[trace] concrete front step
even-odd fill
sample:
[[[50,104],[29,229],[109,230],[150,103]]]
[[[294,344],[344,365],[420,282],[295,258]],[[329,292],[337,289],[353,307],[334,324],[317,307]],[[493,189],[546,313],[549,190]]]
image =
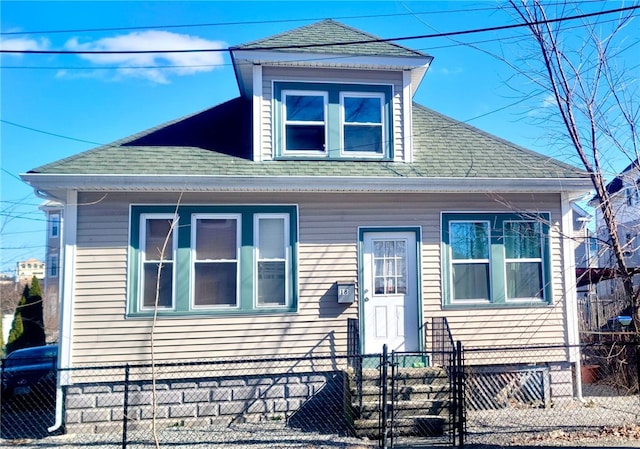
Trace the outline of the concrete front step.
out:
[[[388,413],[392,414],[396,418],[406,418],[418,415],[428,415],[448,417],[449,413],[449,401],[434,400],[425,402],[421,401],[399,401],[388,404]],[[372,401],[370,402],[363,402],[362,406],[358,415],[360,419],[378,419],[380,412],[380,406],[379,401]]]
[[[388,392],[388,418],[393,417],[395,435],[410,436],[439,436],[443,433],[449,418],[450,388],[447,372],[439,367],[401,367],[393,371],[394,378],[393,381],[394,387],[392,391],[390,378]],[[351,391],[354,401],[353,408],[356,419],[354,425],[357,435],[364,437],[380,438],[380,397],[382,389],[380,383],[380,373],[378,369],[364,368],[362,372],[362,387],[358,393],[356,379],[351,378]],[[360,400],[355,400],[359,392],[361,395]],[[388,376],[392,375],[389,369]]]
[[[400,386],[392,393],[395,395],[394,399],[399,400],[409,400],[424,401],[436,399],[447,399],[450,395],[450,388],[448,383],[446,384],[421,384]],[[380,396],[380,387],[376,386],[366,386],[362,388],[361,394],[364,400],[372,400]],[[352,394],[356,394],[355,389],[352,389]],[[388,394],[392,394],[390,390]]]
[[[426,415],[418,415],[410,417],[394,419],[392,432],[396,436],[422,436],[429,437],[440,436],[443,434],[447,424],[447,420],[440,416],[434,416]],[[378,419],[362,419],[355,421],[356,435],[360,437],[376,438],[380,438],[380,423]]]

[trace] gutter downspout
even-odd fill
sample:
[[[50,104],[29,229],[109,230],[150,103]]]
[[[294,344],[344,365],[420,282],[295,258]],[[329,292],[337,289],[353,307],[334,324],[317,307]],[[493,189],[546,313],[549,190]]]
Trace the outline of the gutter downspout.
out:
[[[60,264],[60,295],[59,348],[57,364],[58,376],[57,376],[55,422],[47,430],[51,433],[61,428],[63,424],[64,402],[63,385],[69,384],[69,373],[63,370],[71,366],[71,355],[74,278],[75,254],[77,222],[77,191],[68,191],[60,223],[63,242],[60,252],[61,260],[65,262]],[[46,196],[36,189],[35,193],[37,197],[48,199],[55,198]]]
[[[562,230],[561,237],[562,241],[563,265],[565,274],[564,279],[565,305],[567,341],[569,345],[569,361],[575,363],[576,374],[575,378],[576,390],[576,399],[583,403],[581,372],[581,358],[578,316],[577,301],[575,250],[573,243],[574,232],[573,227],[573,212],[571,204],[574,199],[564,192],[561,199],[562,223]]]

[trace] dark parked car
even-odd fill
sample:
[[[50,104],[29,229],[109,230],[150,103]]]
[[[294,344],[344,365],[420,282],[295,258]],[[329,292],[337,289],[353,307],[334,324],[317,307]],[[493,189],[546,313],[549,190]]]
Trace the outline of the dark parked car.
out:
[[[17,400],[21,397],[29,397],[29,402],[35,405],[46,405],[51,403],[55,397],[56,377],[56,369],[58,350],[57,345],[47,345],[17,350],[9,354],[2,362],[2,398],[3,402],[13,398]]]

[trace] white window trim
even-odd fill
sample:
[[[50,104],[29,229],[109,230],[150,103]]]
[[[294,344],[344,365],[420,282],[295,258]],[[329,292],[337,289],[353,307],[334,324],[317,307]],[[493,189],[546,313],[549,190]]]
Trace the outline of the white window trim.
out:
[[[253,248],[254,254],[253,268],[254,276],[253,303],[255,309],[270,309],[287,308],[291,307],[291,287],[290,282],[291,262],[290,237],[291,239],[290,228],[290,218],[288,214],[276,213],[256,213],[253,218],[254,240]],[[258,265],[261,260],[259,256],[260,241],[259,224],[260,219],[283,219],[284,233],[285,275],[285,303],[281,305],[267,304],[261,306],[258,302]],[[278,261],[282,259],[263,259]]]
[[[548,282],[545,275],[545,268],[543,235],[540,227],[540,223],[534,220],[504,220],[502,229],[503,231],[503,242],[505,237],[505,228],[507,223],[533,223],[537,224],[540,237],[540,249],[541,253],[539,258],[506,258],[506,248],[503,244],[504,258],[504,262],[503,273],[505,285],[505,302],[511,302],[515,303],[520,302],[546,302],[544,298],[544,293],[546,282]],[[540,264],[542,277],[542,298],[532,297],[518,297],[512,298],[508,296],[507,277],[507,263],[517,263],[519,262],[525,263],[528,262],[535,262]]]
[[[203,310],[238,309],[240,306],[240,294],[241,290],[240,279],[241,249],[241,214],[195,213],[191,215],[190,256],[190,276],[189,299],[189,310]],[[232,262],[228,259],[204,260],[196,260],[196,248],[197,228],[196,224],[198,219],[220,219],[218,220],[231,219],[236,220],[236,259],[234,260],[236,264],[236,298],[235,305],[195,305],[195,266],[196,262],[209,262],[213,263],[222,262]]]
[[[385,94],[380,92],[363,92],[341,91],[339,96],[340,106],[340,123],[339,127],[340,139],[340,150],[341,156],[347,157],[351,157],[379,159],[384,158],[388,151],[388,142],[387,129],[385,117]],[[378,98],[380,102],[381,123],[366,123],[350,122],[349,125],[356,125],[369,126],[373,125],[380,126],[381,130],[381,152],[377,153],[362,151],[349,151],[345,150],[344,139],[344,127],[347,123],[345,121],[345,108],[344,103],[345,97],[354,98]]]
[[[49,215],[49,237],[54,238],[58,238],[60,235],[60,222],[61,222],[59,213],[54,213]],[[55,230],[57,232],[54,232],[54,228]]]
[[[328,154],[327,144],[328,146],[328,92],[319,90],[294,90],[284,89],[281,93],[281,123],[282,155],[324,155]],[[322,125],[324,129],[324,146],[322,150],[287,150],[286,133],[287,124],[310,125]],[[322,122],[316,121],[295,121],[289,122],[287,118],[286,97],[291,95],[323,97],[323,113],[324,119]]]
[[[487,233],[489,255],[489,259],[453,259],[453,246],[451,243],[448,248],[449,254],[449,278],[450,304],[492,304],[492,298],[493,287],[492,278],[492,271],[493,261],[491,257],[491,241],[492,237],[491,228],[491,223],[486,220],[449,220],[449,235],[452,236],[451,225],[455,223],[483,223],[487,225],[488,235]],[[454,276],[453,267],[455,263],[461,263],[471,264],[469,263],[488,265],[488,284],[489,298],[486,299],[482,298],[458,299],[454,298]]]
[[[175,223],[179,222],[179,217],[174,214],[168,214],[144,213],[140,215],[140,252],[138,272],[139,274],[138,299],[138,311],[147,311],[154,310],[156,307],[144,307],[144,268],[146,249],[146,221],[152,219],[167,219]],[[176,302],[176,262],[178,238],[177,230],[177,226],[173,226],[171,231],[172,235],[172,257],[171,261],[172,267],[172,296],[171,307],[158,307],[158,310],[175,310]],[[154,262],[154,260],[150,260],[146,262]]]

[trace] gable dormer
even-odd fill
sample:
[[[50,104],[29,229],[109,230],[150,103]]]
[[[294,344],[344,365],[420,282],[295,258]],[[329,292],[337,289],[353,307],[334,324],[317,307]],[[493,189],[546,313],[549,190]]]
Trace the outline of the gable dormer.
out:
[[[253,159],[257,161],[303,159],[334,160],[371,160],[412,162],[412,98],[428,68],[432,57],[373,36],[332,20],[325,20],[310,25],[233,48],[231,54],[241,95],[251,100],[253,105]]]

